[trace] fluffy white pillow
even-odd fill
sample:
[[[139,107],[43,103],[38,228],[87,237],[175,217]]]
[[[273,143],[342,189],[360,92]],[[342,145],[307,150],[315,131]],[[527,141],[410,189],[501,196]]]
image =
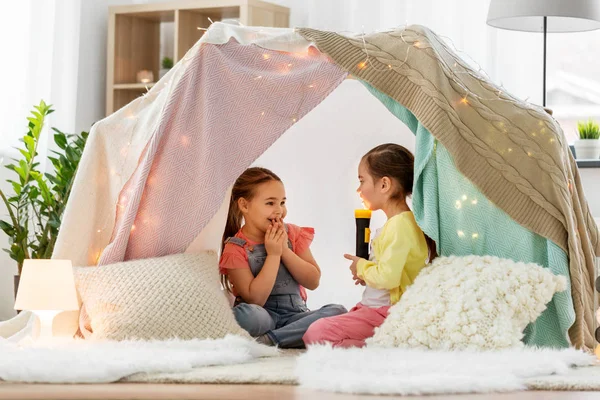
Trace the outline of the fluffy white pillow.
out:
[[[389,315],[381,326],[375,330],[374,336],[367,340],[367,345],[385,347],[402,347],[453,350],[465,349],[474,350],[499,349],[522,346],[523,329],[543,312],[555,293],[566,289],[566,277],[553,275],[549,270],[535,264],[517,263],[513,261],[490,256],[482,257],[475,256],[459,257],[440,257],[421,272],[396,305],[390,308]]]
[[[247,333],[238,325],[219,283],[218,262],[216,252],[205,252],[198,254],[177,254],[163,257],[137,260],[96,267],[74,268],[77,288],[91,321],[92,339],[124,340],[128,339],[157,340],[173,338],[188,339],[221,338],[228,334],[235,334],[249,337]]]

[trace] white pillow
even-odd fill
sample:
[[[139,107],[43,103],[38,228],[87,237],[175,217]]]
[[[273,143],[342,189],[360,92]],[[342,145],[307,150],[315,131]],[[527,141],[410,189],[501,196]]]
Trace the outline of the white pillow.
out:
[[[566,279],[562,276],[556,276],[539,265],[521,263],[489,256],[483,257],[474,256],[458,257],[440,257],[421,272],[396,305],[390,308],[388,317],[367,342],[370,346],[423,348],[446,350],[478,350],[499,349],[522,346],[523,331],[528,324],[536,320],[556,292],[566,290]]]
[[[221,338],[228,334],[234,334],[250,337],[236,322],[231,309],[221,289],[219,278],[217,254],[212,251],[198,254],[179,254],[157,258],[143,259],[96,267],[74,268],[77,287],[88,315],[91,321],[92,339],[124,340],[128,339],[157,340],[173,338],[188,339]]]

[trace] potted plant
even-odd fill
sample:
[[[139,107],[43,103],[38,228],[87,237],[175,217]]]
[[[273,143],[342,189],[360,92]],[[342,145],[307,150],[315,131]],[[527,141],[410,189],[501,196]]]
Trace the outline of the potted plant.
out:
[[[88,132],[83,132],[79,135],[66,135],[54,127],[54,141],[60,150],[51,152],[55,155],[48,157],[54,169],[44,174],[39,169],[39,164],[36,160],[38,144],[43,129],[45,118],[55,110],[41,101],[31,113],[27,132],[21,140],[25,147],[17,149],[23,157],[5,166],[16,174],[15,178],[6,180],[12,185],[13,193],[6,193],[0,190],[0,196],[7,209],[9,220],[0,220],[0,229],[9,236],[9,248],[4,249],[17,264],[18,273],[15,277],[15,296],[24,260],[29,258],[46,259],[51,257],[57,237],[63,212],[70,194],[76,171],[88,136]]]
[[[577,159],[596,159],[600,158],[600,126],[590,119],[588,122],[578,122],[578,131],[580,139],[575,141],[574,145]]]
[[[159,71],[159,79],[163,79],[162,78],[173,66],[173,59],[169,57],[164,57],[161,62],[161,68]]]

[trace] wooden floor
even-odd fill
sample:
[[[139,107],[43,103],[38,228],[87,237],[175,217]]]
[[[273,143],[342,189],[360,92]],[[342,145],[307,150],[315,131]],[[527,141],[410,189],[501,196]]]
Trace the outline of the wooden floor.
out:
[[[202,399],[263,400],[273,399],[326,400],[373,399],[378,398],[390,399],[392,396],[365,396],[338,394],[301,389],[294,386],[272,385],[228,385],[176,384],[135,384],[127,383],[117,384],[59,385],[51,385],[43,384],[37,385],[0,383],[0,399],[45,399],[105,399],[109,400],[120,399],[132,400],[136,399]],[[403,400],[414,399],[431,400],[448,399],[487,400],[577,400],[600,399],[600,392],[540,392],[526,391],[501,394],[441,396],[411,397],[402,397]]]

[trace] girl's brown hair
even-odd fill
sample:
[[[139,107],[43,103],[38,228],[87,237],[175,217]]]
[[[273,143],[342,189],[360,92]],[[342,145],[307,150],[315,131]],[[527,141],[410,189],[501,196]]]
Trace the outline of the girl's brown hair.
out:
[[[245,170],[236,180],[233,186],[229,205],[229,209],[224,233],[222,239],[222,250],[223,250],[227,239],[234,236],[241,229],[243,217],[238,205],[238,199],[243,198],[250,201],[255,195],[256,188],[261,184],[271,181],[282,181],[275,173],[267,169],[258,167],[253,167]],[[221,283],[225,289],[231,292],[231,285],[226,275],[221,274]]]
[[[414,157],[412,153],[404,147],[397,144],[387,143],[378,146],[372,149],[363,156],[362,161],[364,161],[371,176],[377,181],[384,177],[387,177],[393,180],[398,184],[396,190],[391,196],[391,200],[404,200],[412,194],[413,183],[414,179]],[[430,262],[437,257],[436,244],[432,239],[425,235],[426,240],[429,252],[429,260]]]

